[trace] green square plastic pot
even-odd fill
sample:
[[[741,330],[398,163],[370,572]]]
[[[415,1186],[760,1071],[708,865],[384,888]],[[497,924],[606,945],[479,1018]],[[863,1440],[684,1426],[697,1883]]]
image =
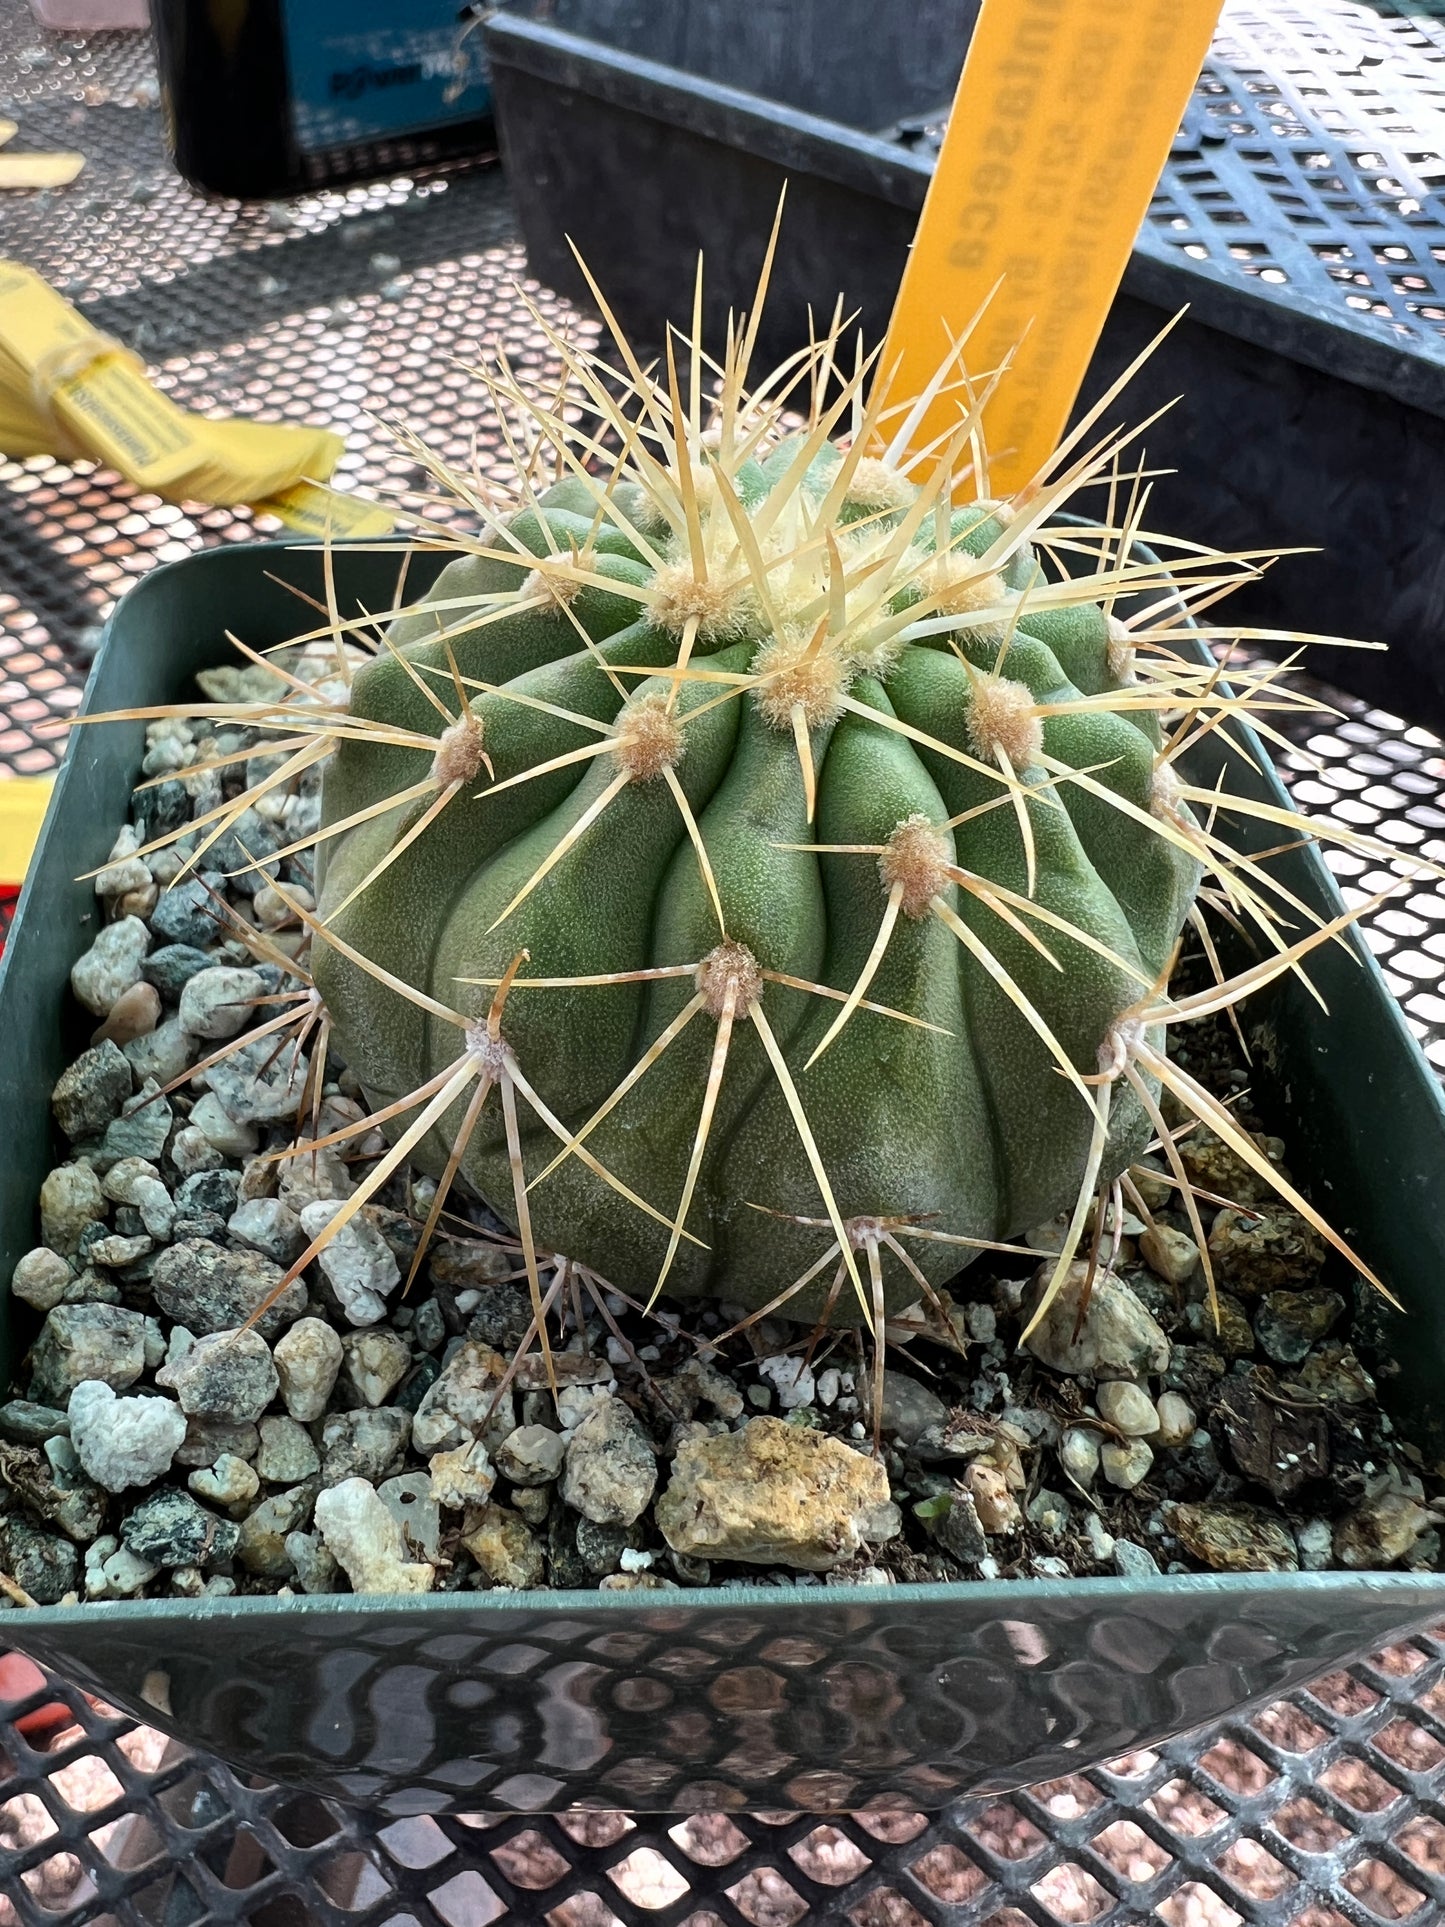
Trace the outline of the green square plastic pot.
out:
[[[733,1807],[855,1809],[884,1800],[929,1810],[961,1794],[1050,1779],[1274,1696],[1445,1612],[1445,1580],[1435,1575],[1334,1573],[681,1591],[665,1595],[565,1592],[136,1601],[9,1612],[0,1637],[117,1705],[240,1767],[387,1814],[476,1810],[553,1810],[580,1803],[640,1811]],[[1251,1009],[1259,1066],[1286,1121],[1291,1157],[1327,1211],[1371,1258],[1408,1310],[1379,1319],[1383,1395],[1399,1423],[1436,1455],[1442,1414],[1431,1407],[1445,1362],[1445,1232],[1438,1203],[1445,1167],[1445,1121],[1438,1087],[1367,950],[1330,945],[1310,967],[1335,1016],[1327,1019],[1291,979]],[[48,1100],[54,1080],[85,1039],[66,977],[97,929],[96,897],[77,877],[103,861],[125,813],[144,744],[139,723],[75,730],[0,972],[8,1154],[0,1174],[0,1279],[36,1237],[36,1190],[58,1155]],[[296,631],[298,604],[269,574],[320,593],[320,557],[278,543],[212,550],[156,571],[130,590],[111,618],[85,701],[88,713],[180,699],[199,668],[228,659],[226,628],[262,648]],[[388,556],[340,550],[334,568],[344,611],[388,606],[395,574]],[[1305,846],[1281,866],[1292,888],[1326,915],[1339,903],[1320,858]],[[5,1334],[13,1364],[34,1332],[28,1307],[6,1305]],[[1236,761],[1231,785],[1280,800],[1277,781]],[[1225,751],[1213,736],[1191,773],[1211,780]],[[1229,831],[1258,850],[1279,839],[1235,818]],[[421,589],[440,558],[412,571]]]

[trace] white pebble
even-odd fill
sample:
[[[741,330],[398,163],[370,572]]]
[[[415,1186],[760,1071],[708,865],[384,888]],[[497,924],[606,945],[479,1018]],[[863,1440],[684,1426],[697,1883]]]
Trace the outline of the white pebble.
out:
[[[152,1483],[169,1469],[186,1433],[187,1422],[179,1407],[171,1400],[143,1395],[120,1397],[104,1382],[86,1379],[73,1389],[68,1407],[71,1441],[84,1472],[111,1493]]]
[[[1149,1445],[1141,1438],[1131,1438],[1126,1442],[1108,1441],[1101,1448],[1101,1466],[1104,1476],[1110,1483],[1123,1490],[1131,1490],[1138,1486],[1148,1474],[1153,1464],[1153,1453]]]
[[[106,1017],[122,993],[141,980],[141,964],[151,948],[150,932],[139,918],[127,917],[103,927],[89,948],[73,965],[70,981],[75,995],[86,1008],[99,1017]]]
[[[355,1327],[371,1326],[385,1317],[387,1296],[400,1284],[401,1274],[394,1254],[370,1219],[359,1213],[343,1224],[315,1260],[340,1301],[344,1316]],[[303,1206],[299,1213],[303,1230],[313,1242],[345,1206],[338,1201],[319,1201]]]
[[[321,1492],[315,1503],[315,1528],[357,1592],[421,1593],[432,1590],[435,1574],[433,1566],[407,1561],[401,1528],[370,1483],[360,1478],[351,1478]]]
[[[760,1376],[769,1380],[774,1385],[779,1405],[785,1410],[794,1410],[813,1403],[816,1393],[816,1381],[811,1368],[804,1363],[801,1355],[780,1354],[761,1358],[757,1362],[757,1370]]]
[[[1141,1438],[1155,1435],[1160,1427],[1155,1404],[1139,1386],[1127,1381],[1110,1381],[1099,1385],[1096,1395],[1097,1407],[1102,1417],[1128,1438]]]
[[[282,1400],[290,1417],[307,1424],[323,1416],[344,1356],[341,1338],[330,1325],[315,1317],[304,1317],[296,1321],[277,1341],[272,1355],[279,1379]]]
[[[1175,1392],[1164,1392],[1156,1403],[1158,1427],[1158,1443],[1166,1447],[1175,1447],[1185,1444],[1193,1434],[1197,1423],[1195,1411],[1182,1396]]]

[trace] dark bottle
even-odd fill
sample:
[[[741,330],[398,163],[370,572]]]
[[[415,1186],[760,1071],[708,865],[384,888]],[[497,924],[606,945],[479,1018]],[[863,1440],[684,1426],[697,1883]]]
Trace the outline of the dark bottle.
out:
[[[244,199],[267,199],[494,148],[492,109],[477,28],[480,7],[451,0],[151,0],[163,102],[173,157],[182,176],[201,188]]]

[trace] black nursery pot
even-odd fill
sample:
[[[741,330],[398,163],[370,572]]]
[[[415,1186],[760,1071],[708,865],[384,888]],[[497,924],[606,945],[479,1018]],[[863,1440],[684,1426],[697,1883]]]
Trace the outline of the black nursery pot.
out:
[[[386,1814],[600,1806],[650,1812],[726,1806],[832,1810],[885,1801],[928,1810],[970,1790],[999,1790],[1060,1775],[1272,1697],[1445,1611],[1445,1578],[1392,1573],[1212,1576],[627,1594],[569,1592],[136,1601],[9,1612],[0,1637],[97,1694],[242,1768]],[[1445,1167],[1445,1121],[1438,1088],[1367,952],[1353,944],[1320,952],[1311,973],[1338,1015],[1329,1021],[1292,979],[1251,1014],[1287,1122],[1292,1158],[1333,1220],[1358,1241],[1408,1310],[1383,1322],[1381,1345],[1399,1364],[1383,1385],[1391,1411],[1426,1448],[1440,1448],[1425,1409],[1445,1366],[1445,1226],[1433,1205]],[[141,724],[76,730],[0,971],[9,1137],[0,1182],[0,1278],[34,1241],[36,1190],[58,1151],[50,1125],[50,1087],[84,1039],[67,986],[68,969],[96,934],[96,897],[77,877],[105,859],[143,754]],[[198,669],[230,658],[225,629],[264,649],[296,631],[298,604],[267,573],[321,594],[319,557],[278,543],[211,550],[154,572],[129,592],[111,618],[84,707],[91,713],[184,698]],[[343,612],[385,606],[395,577],[391,557],[340,550],[334,568]],[[1313,849],[1300,848],[1280,871],[1323,914],[1338,910],[1334,888]],[[29,1308],[7,1306],[10,1366],[33,1334]],[[1231,785],[1279,800],[1276,780],[1237,766]],[[424,588],[441,558],[417,557],[413,586]],[[1239,839],[1258,849],[1278,838],[1238,823]],[[1212,778],[1218,764],[1196,759],[1193,777]]]

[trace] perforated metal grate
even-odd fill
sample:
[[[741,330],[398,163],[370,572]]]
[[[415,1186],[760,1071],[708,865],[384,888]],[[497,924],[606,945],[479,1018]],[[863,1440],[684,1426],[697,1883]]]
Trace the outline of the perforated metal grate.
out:
[[[1436,3],[1391,5],[1391,0],[1310,0],[1309,6],[1274,0],[1269,5],[1229,5],[1149,216],[1149,238],[1232,276],[1257,277],[1262,290],[1326,316],[1340,316],[1438,360],[1445,327],[1445,227],[1439,195],[1445,176],[1445,12]]]
[[[1007,1797],[961,1802],[930,1821],[904,1810],[832,1817],[731,1813],[649,1821],[589,1811],[546,1820],[522,1815],[402,1819],[374,1833],[347,1811],[270,1786],[251,1785],[54,1682],[25,1701],[0,1706],[0,1744],[12,1767],[0,1818],[0,1921],[87,1923],[301,1922],[476,1927],[502,1916],[575,1927],[652,1922],[789,1927],[804,1917],[865,1927],[1006,1927],[1157,1920],[1169,1927],[1343,1927],[1343,1923],[1438,1919],[1445,1902],[1445,1648],[1443,1627],[1222,1728]],[[76,1722],[39,1753],[19,1733],[18,1721],[58,1697]]]

